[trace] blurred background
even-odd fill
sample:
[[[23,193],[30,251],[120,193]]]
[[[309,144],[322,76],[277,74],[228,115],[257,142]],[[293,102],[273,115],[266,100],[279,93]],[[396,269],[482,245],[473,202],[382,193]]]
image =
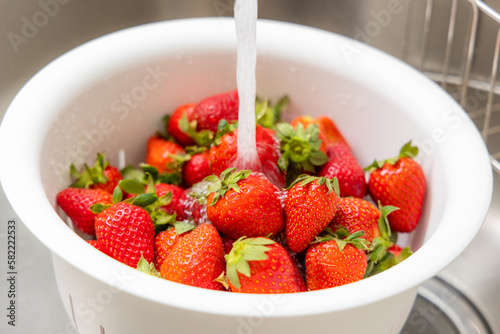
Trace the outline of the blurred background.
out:
[[[293,22],[335,32],[374,46],[399,58],[423,72],[443,87],[462,104],[483,134],[494,160],[500,158],[500,102],[496,100],[500,91],[496,78],[500,21],[494,11],[500,11],[500,0],[481,1],[461,0],[274,0],[259,2],[259,18]],[[0,120],[17,92],[37,71],[60,55],[88,41],[111,32],[146,23],[183,18],[213,16],[232,16],[234,0],[146,0],[0,0]],[[485,224],[477,238],[458,260],[437,277],[424,285],[403,333],[496,333],[500,325],[500,261],[496,255],[500,248],[500,184],[498,173],[495,173],[495,193],[490,211]],[[49,252],[23,227],[22,222],[18,222],[18,282],[17,293],[18,314],[16,327],[7,326],[3,313],[0,324],[0,333],[75,333],[74,329],[59,300]],[[6,224],[9,219],[17,219],[0,189],[0,257],[2,274],[6,273]],[[7,293],[5,280],[2,276],[0,286],[0,302]],[[363,43],[359,48],[345,52],[362,52]]]

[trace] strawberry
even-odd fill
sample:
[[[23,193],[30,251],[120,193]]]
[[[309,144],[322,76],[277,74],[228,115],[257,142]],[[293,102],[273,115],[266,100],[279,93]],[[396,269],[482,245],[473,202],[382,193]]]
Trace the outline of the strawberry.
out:
[[[143,208],[124,202],[120,202],[114,204],[107,208],[97,215],[95,222],[96,235],[98,242],[103,248],[106,254],[127,265],[136,268],[142,254],[148,262],[154,261],[154,240],[155,232],[152,219],[149,213]]]
[[[97,249],[104,253],[105,253],[105,249],[102,247],[101,243],[100,243],[96,240],[87,240],[87,243]]]
[[[403,248],[400,246],[396,244],[393,244],[392,246],[387,249],[387,251],[391,253],[392,255],[397,256],[402,252]]]
[[[74,165],[71,165],[71,170],[70,168],[71,175],[77,179],[71,186],[77,188],[81,188],[102,189],[112,194],[119,181],[123,179],[122,175],[118,169],[110,164],[108,160],[106,160],[104,154],[99,153],[96,161],[92,167],[90,167],[86,164],[84,164],[84,168],[82,172],[77,171]]]
[[[157,169],[159,173],[170,172],[174,171],[170,165],[175,162],[171,155],[185,154],[184,149],[179,145],[171,141],[167,140],[155,135],[149,138],[147,145],[147,152],[145,160],[146,164],[153,166]]]
[[[291,126],[296,127],[300,122],[305,128],[310,124],[316,124],[319,128],[320,131],[319,138],[323,142],[321,150],[326,151],[327,147],[333,144],[340,143],[348,144],[342,135],[333,121],[329,117],[325,116],[321,116],[315,119],[309,116],[299,116],[291,121]]]
[[[260,162],[260,169],[254,171],[259,171],[265,174],[271,182],[279,186],[285,185],[285,179],[284,175],[278,166],[278,162],[281,155],[279,141],[272,130],[256,125],[256,140],[257,150]],[[237,159],[237,138],[238,130],[228,127],[220,129],[224,135],[217,134],[214,144],[210,149],[210,165],[214,174],[219,175],[225,170],[230,167],[234,167]]]
[[[319,150],[323,144],[323,141],[319,139],[320,132],[317,124],[309,124],[306,128],[299,122],[294,129],[290,124],[284,123],[279,123],[276,127],[278,136],[281,142],[281,149],[282,155],[278,162],[280,167],[286,174],[287,185],[291,184],[301,173],[315,173],[315,168],[324,164],[329,160],[324,151]]]
[[[189,160],[183,165],[182,170],[182,174],[184,183],[189,187],[201,181],[206,177],[213,174],[211,169],[209,160],[210,156],[209,154],[209,150],[205,150],[191,155]]]
[[[316,236],[326,228],[335,215],[339,204],[338,191],[338,184],[336,178],[328,179],[305,175],[301,175],[296,180],[288,189],[284,204],[285,208],[286,224],[285,231],[289,249],[294,252],[300,252],[306,249]]]
[[[323,176],[329,178],[335,177],[339,180],[340,197],[346,197],[352,196],[354,197],[363,198],[366,194],[367,188],[364,171],[351,151],[348,145],[343,142],[338,142],[340,143],[329,145],[327,148],[328,161],[319,169],[318,176]]]
[[[161,266],[165,259],[179,239],[183,235],[178,235],[176,231],[175,227],[166,230],[161,232],[156,235],[154,241],[154,263],[156,270],[160,271]]]
[[[371,197],[375,202],[379,202],[383,205],[392,205],[400,208],[388,218],[391,229],[400,232],[412,232],[418,224],[422,211],[426,187],[426,181],[424,173],[420,165],[413,159],[418,153],[418,148],[412,146],[410,141],[401,148],[399,156],[382,161],[376,161],[365,169],[371,171],[368,184],[368,190]]]
[[[363,232],[359,231],[342,239],[335,234],[327,234],[316,243],[311,245],[308,249],[306,253],[305,263],[306,267],[306,281],[308,290],[316,290],[329,288],[347,284],[360,280],[364,277],[367,266],[367,258],[364,251],[367,247],[367,240],[358,238]]]
[[[215,175],[207,177],[206,180],[212,182],[213,186],[207,200],[207,215],[212,224],[221,232],[236,239],[242,236],[254,237],[256,236],[275,235],[281,231],[284,227],[283,212],[281,202],[278,195],[278,188],[269,182],[266,177],[259,173],[252,172],[248,170],[235,172],[234,167],[222,173],[220,179]]]
[[[233,243],[237,240],[224,234],[221,235],[221,236],[224,247],[224,252],[225,254],[229,254],[233,246]]]
[[[235,242],[229,254],[225,255],[226,263],[226,270],[229,288],[234,292],[271,294],[269,293],[288,293],[305,291],[306,289],[303,279],[298,272],[296,265],[284,247],[270,239],[265,237],[249,238],[242,237]]]
[[[224,119],[229,122],[233,121],[238,119],[238,113],[239,99],[237,89],[229,92],[215,95],[205,98],[195,105],[192,115],[192,120],[197,121],[197,130],[209,130],[215,132],[217,131],[220,120]]]
[[[176,214],[177,220],[183,220],[187,218],[185,210],[185,206],[188,199],[183,188],[173,185],[164,183],[160,183],[155,185],[156,189],[156,193],[158,197],[164,196],[167,192],[171,192],[172,196],[170,203],[162,207],[161,208],[170,214]]]
[[[372,204],[364,199],[348,197],[349,198],[340,198],[338,209],[332,221],[330,222],[329,226],[334,230],[338,227],[346,227],[351,234],[357,231],[363,231],[364,235],[360,237],[372,242],[374,238],[381,236],[379,225],[380,211]]]
[[[95,235],[95,220],[96,214],[91,211],[90,208],[93,204],[99,203],[112,204],[112,195],[108,192],[100,189],[73,188],[69,187],[59,192],[56,199],[57,203],[71,220],[76,228],[85,233],[91,235]]]
[[[160,269],[160,275],[167,280],[198,287],[216,290],[225,290],[223,285],[216,280],[223,274],[225,268],[224,253],[224,249],[221,238],[213,225],[209,224],[201,224],[192,231],[186,234],[175,243],[169,254],[166,257]]]
[[[185,119],[185,122],[189,122],[192,116],[194,110],[195,104],[191,103],[192,104],[186,104],[181,106],[174,111],[168,120],[166,125],[168,134],[175,138],[177,142],[184,146],[194,145],[195,141],[189,136],[189,134],[182,130],[182,125],[178,123],[180,123],[182,119]]]

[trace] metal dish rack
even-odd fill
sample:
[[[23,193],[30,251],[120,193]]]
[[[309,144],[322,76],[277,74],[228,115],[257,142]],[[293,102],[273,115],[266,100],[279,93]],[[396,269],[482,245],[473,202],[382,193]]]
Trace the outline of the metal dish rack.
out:
[[[500,86],[497,81],[500,52],[500,14],[482,0],[426,0],[424,1],[413,1],[408,5],[401,57],[405,61],[418,69],[434,81],[440,84],[450,95],[454,97],[467,112],[481,132],[489,151],[493,168],[500,174],[500,98]],[[448,24],[443,24],[442,19],[448,20]]]

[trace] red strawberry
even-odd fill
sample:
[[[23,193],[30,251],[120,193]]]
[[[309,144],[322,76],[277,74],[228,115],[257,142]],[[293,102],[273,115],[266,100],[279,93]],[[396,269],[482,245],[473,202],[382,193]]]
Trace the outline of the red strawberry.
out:
[[[209,157],[210,157],[208,149],[201,152],[191,155],[191,158],[183,165],[182,174],[185,184],[189,187],[201,181],[206,177],[212,174],[212,171],[210,167]]]
[[[85,164],[82,172],[78,172],[73,164],[71,167],[71,175],[78,180],[72,184],[72,187],[81,188],[102,189],[112,194],[119,181],[123,179],[122,175],[118,169],[110,164],[108,160],[106,160],[104,154],[99,153],[96,161],[92,167]]]
[[[112,204],[112,196],[109,192],[99,189],[73,188],[67,188],[59,192],[56,199],[57,203],[73,222],[74,226],[83,232],[90,235],[95,235],[95,219],[96,215],[89,209],[92,205],[97,203]]]
[[[170,191],[172,193],[172,197],[171,202],[167,205],[161,208],[170,214],[177,214],[177,220],[183,220],[187,218],[185,205],[188,200],[187,196],[183,188],[174,185],[163,183],[154,185],[156,186],[156,193],[158,197],[160,197],[166,194]]]
[[[339,239],[333,236],[329,240],[314,244],[309,247],[306,253],[305,266],[306,264],[306,281],[308,290],[316,290],[329,288],[351,283],[360,280],[364,277],[367,267],[367,258],[363,249],[366,248],[366,240],[357,238],[357,234],[353,234],[345,239]]]
[[[174,171],[168,166],[173,163],[174,159],[170,155],[177,155],[185,153],[183,148],[179,145],[171,141],[169,141],[158,136],[153,136],[149,138],[147,146],[147,152],[145,162],[150,165],[156,168],[159,173],[170,172]]]
[[[365,196],[367,189],[364,171],[346,143],[340,141],[340,143],[329,145],[327,148],[328,161],[321,168],[318,173],[318,176],[323,176],[327,178],[335,177],[339,180],[340,197],[347,197],[351,196],[361,198]]]
[[[168,120],[167,126],[167,130],[168,134],[175,138],[181,145],[186,146],[194,145],[195,141],[189,136],[189,134],[182,130],[179,122],[182,122],[182,119],[187,122],[191,121],[193,111],[194,111],[195,104],[187,104],[181,106],[174,111],[171,116]]]
[[[215,133],[217,130],[220,120],[224,119],[230,122],[238,119],[238,110],[239,102],[237,89],[229,92],[215,95],[206,98],[199,102],[194,108],[191,119],[197,122],[197,130],[209,130]]]
[[[154,261],[154,237],[155,233],[152,219],[147,211],[140,207],[124,202],[120,202],[110,206],[97,215],[95,224],[97,240],[102,246],[107,254],[119,261],[136,269],[138,263],[142,256],[149,262]]]
[[[105,253],[105,251],[101,244],[96,240],[87,240],[87,243],[97,249],[104,253]]]
[[[271,239],[264,237],[251,238],[247,239],[243,237],[235,242],[231,251],[226,257],[226,270],[229,286],[232,292],[253,293],[261,293],[265,294],[274,293],[288,293],[305,291],[306,289],[303,279],[300,275],[294,262],[285,248]]]
[[[412,232],[418,224],[422,211],[426,187],[426,181],[424,173],[420,165],[413,159],[418,153],[418,148],[411,146],[411,141],[403,146],[398,157],[379,162],[375,161],[371,166],[367,167],[371,172],[368,184],[368,190],[370,195],[375,202],[379,202],[383,205],[392,205],[400,208],[388,217],[390,226],[393,230],[401,232]]]
[[[210,194],[207,199],[207,214],[209,219],[216,228],[221,232],[236,239],[242,236],[253,237],[257,236],[276,235],[284,228],[283,212],[280,200],[278,196],[278,188],[272,184],[261,173],[252,173],[248,170],[235,172],[234,168],[224,171],[221,175],[221,179],[215,176],[210,176],[205,180],[213,182],[214,185]]]
[[[364,235],[360,237],[372,242],[374,238],[379,237],[381,233],[379,226],[380,211],[372,204],[364,199],[348,197],[349,198],[340,198],[338,209],[335,216],[329,225],[334,230],[338,226],[347,228],[350,233],[353,233],[357,231],[363,231]]]
[[[154,247],[155,251],[154,262],[155,268],[160,271],[161,266],[165,259],[179,239],[183,235],[178,235],[175,228],[171,228],[161,232],[156,235],[154,241]]]
[[[320,178],[301,174],[289,188],[284,203],[285,207],[286,225],[285,229],[288,247],[292,252],[300,252],[306,249],[316,236],[326,228],[335,215],[339,203],[339,199],[337,194],[338,186],[336,179],[332,179]]]
[[[221,235],[221,236],[224,247],[224,250],[225,254],[229,254],[233,246],[233,243],[237,240],[224,234]]]
[[[281,154],[279,141],[272,130],[257,125],[256,130],[256,140],[257,150],[260,162],[260,170],[254,170],[264,173],[271,182],[282,187],[285,183],[285,178],[278,165]],[[237,156],[237,128],[235,131],[226,133],[220,138],[220,142],[216,139],[210,150],[210,162],[211,168],[214,174],[219,175],[225,170],[230,167],[235,167]]]
[[[387,249],[387,251],[396,257],[402,252],[403,248],[396,244],[393,244],[392,246]]]
[[[160,272],[161,277],[171,281],[198,287],[216,290],[225,290],[223,285],[216,280],[223,274],[225,268],[224,251],[222,241],[215,227],[210,224],[201,224],[192,231],[186,234],[177,241],[170,252],[165,259],[161,267]]]

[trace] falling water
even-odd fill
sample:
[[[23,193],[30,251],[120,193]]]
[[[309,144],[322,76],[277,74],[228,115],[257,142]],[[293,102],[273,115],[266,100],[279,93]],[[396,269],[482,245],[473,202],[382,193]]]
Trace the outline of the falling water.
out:
[[[258,156],[256,145],[256,135],[255,130],[256,126],[255,111],[256,87],[255,68],[256,70],[256,29],[258,6],[258,0],[236,0],[234,10],[234,14],[236,27],[237,47],[237,85],[239,98],[238,131],[237,146],[238,144],[238,154],[236,165],[238,169],[247,169],[260,170],[260,162]]]

